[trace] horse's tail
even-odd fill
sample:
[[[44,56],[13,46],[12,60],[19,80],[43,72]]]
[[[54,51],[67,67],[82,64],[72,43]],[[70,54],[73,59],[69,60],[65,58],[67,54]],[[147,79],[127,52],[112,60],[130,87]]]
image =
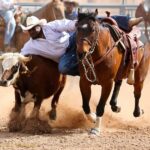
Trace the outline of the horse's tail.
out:
[[[144,47],[144,51],[143,58],[148,59],[150,62],[150,42],[149,41],[145,43]]]
[[[147,74],[149,69],[150,59],[150,42],[147,42],[146,44],[145,42],[143,55],[141,61],[139,63],[139,67],[137,68],[140,68],[139,71],[142,76],[141,75],[141,80],[145,81],[144,80]]]

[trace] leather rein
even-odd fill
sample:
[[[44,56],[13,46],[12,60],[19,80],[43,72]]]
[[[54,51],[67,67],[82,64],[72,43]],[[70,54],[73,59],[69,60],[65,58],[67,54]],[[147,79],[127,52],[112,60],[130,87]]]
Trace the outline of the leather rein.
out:
[[[114,43],[112,47],[108,49],[106,53],[100,58],[94,62],[93,63],[92,54],[94,52],[97,45],[98,44],[99,34],[100,30],[99,32],[99,27],[97,27],[96,34],[95,42],[92,43],[89,39],[88,41],[88,38],[84,38],[81,40],[88,42],[91,47],[89,51],[90,52],[87,52],[85,56],[80,60],[82,65],[83,66],[85,75],[87,80],[93,83],[97,81],[98,81],[95,71],[95,67],[99,64],[104,61],[107,56],[108,55],[109,55],[114,48],[115,47],[117,46],[122,39],[122,37],[121,37],[115,42]]]

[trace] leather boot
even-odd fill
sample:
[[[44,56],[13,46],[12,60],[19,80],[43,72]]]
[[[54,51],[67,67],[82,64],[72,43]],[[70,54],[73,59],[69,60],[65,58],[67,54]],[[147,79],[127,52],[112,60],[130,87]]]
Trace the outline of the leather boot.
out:
[[[143,21],[143,17],[138,17],[140,18],[131,18],[128,23],[129,27],[131,28],[136,25],[137,25],[141,22]]]

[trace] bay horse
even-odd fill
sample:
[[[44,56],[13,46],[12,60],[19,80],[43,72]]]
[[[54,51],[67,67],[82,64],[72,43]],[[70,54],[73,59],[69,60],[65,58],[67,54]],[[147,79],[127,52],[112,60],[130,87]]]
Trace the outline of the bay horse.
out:
[[[147,29],[150,24],[150,11],[149,12],[150,9],[149,7],[149,10],[145,10],[144,5],[144,1],[140,3],[137,8],[135,12],[135,17],[143,17],[144,21],[145,31],[145,35],[147,39],[148,41],[149,39],[149,34]]]
[[[115,82],[114,91],[110,103],[112,111],[117,112],[121,110],[117,105],[117,98],[121,84],[123,79],[127,78],[129,73],[130,63],[128,62],[123,68],[120,79],[117,78],[118,74],[120,74],[120,68],[122,68],[122,61],[124,57],[125,53],[121,51],[120,47],[118,46],[119,40],[115,41],[106,23],[102,22],[100,23],[96,17],[98,13],[98,11],[96,8],[95,12],[91,12],[85,13],[78,11],[78,20],[76,26],[77,29],[76,34],[77,56],[78,56],[80,75],[80,89],[82,97],[83,104],[82,106],[85,113],[87,117],[90,121],[95,122],[95,126],[91,129],[90,133],[95,135],[99,135],[100,131],[100,127],[101,119],[104,113],[106,102],[110,94],[114,82]],[[135,108],[133,113],[134,117],[138,117],[142,115],[143,111],[139,105],[139,101],[141,96],[141,92],[143,87],[143,83],[147,74],[149,66],[150,56],[150,48],[139,47],[137,52],[138,62],[139,62],[135,69],[134,76],[135,80],[134,85]],[[101,96],[99,100],[98,104],[96,108],[96,115],[91,112],[89,104],[91,96],[91,86],[96,84],[101,85],[102,89],[101,92]]]
[[[17,22],[16,25],[16,30],[13,37],[12,42],[13,47],[14,47],[18,50],[16,51],[20,51],[20,50],[23,46],[28,40],[29,39],[29,35],[28,33],[24,33],[21,29],[21,28],[18,24],[20,23],[25,25],[26,16],[27,17],[32,15],[38,17],[39,19],[43,19],[43,18],[47,20],[48,22],[51,21],[58,19],[63,19],[64,17],[64,8],[63,3],[57,0],[54,0],[50,2],[43,6],[43,7],[32,13],[26,14],[14,14],[16,15],[15,17],[16,21],[21,20],[23,21],[21,22]],[[3,38],[4,36],[4,32],[5,28],[3,23],[1,27],[0,25],[1,31],[3,27],[3,34],[0,34],[0,39],[4,39]],[[0,48],[3,49],[4,47],[3,43],[0,43]],[[23,19],[18,19],[22,17],[23,17]],[[2,41],[4,40],[0,40]]]

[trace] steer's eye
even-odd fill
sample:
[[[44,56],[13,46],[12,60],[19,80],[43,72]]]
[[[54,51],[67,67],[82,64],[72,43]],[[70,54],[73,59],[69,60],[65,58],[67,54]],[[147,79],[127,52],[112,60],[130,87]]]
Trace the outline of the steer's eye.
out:
[[[19,65],[17,64],[15,65],[11,68],[12,73],[13,72],[16,72],[18,69]]]

